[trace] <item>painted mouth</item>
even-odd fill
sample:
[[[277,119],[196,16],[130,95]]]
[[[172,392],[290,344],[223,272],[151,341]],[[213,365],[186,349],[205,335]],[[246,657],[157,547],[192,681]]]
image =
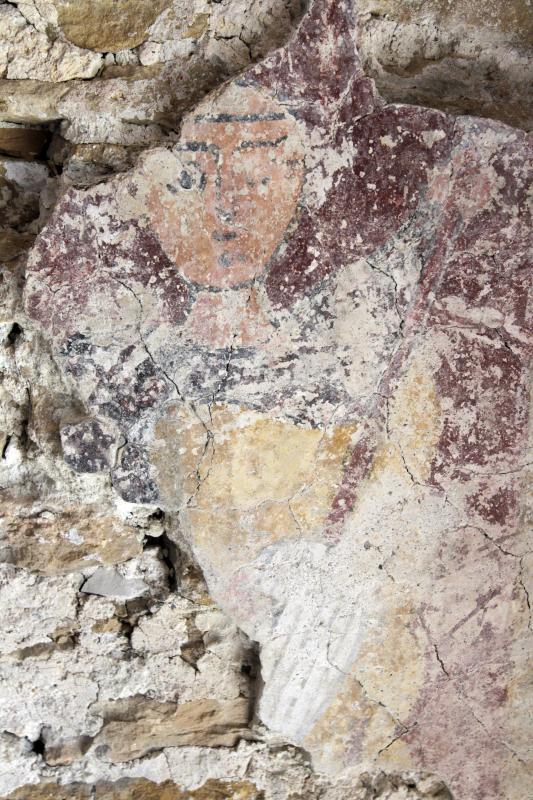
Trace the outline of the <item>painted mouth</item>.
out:
[[[215,241],[224,242],[235,240],[237,237],[237,233],[233,232],[221,232],[215,231],[212,235],[212,237]]]

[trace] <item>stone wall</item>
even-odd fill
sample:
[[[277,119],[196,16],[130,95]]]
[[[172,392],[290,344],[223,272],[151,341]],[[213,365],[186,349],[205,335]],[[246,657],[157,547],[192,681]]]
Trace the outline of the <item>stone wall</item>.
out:
[[[360,19],[360,47],[366,69],[375,79],[381,93],[390,101],[428,105],[457,114],[469,114],[501,120],[509,125],[530,131],[533,126],[533,109],[531,95],[533,72],[531,53],[533,42],[533,14],[528,0],[477,0],[362,0],[358,4]]]
[[[528,0],[464,2],[460,0],[193,0],[0,0],[0,628],[0,797],[13,799],[296,800],[527,800],[532,763],[528,656],[532,645],[531,367],[531,100],[533,12]]]

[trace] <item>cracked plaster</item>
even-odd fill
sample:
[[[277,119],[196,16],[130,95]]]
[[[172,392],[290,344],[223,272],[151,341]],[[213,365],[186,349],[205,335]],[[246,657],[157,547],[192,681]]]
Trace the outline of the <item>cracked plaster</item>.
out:
[[[118,38],[114,54],[79,50],[80,43],[51,3],[1,4],[17,70],[0,85],[0,111],[9,124],[56,125],[48,166],[4,160],[4,350],[2,354],[3,464],[2,595],[3,626],[0,793],[44,798],[58,780],[67,796],[181,796],[179,786],[205,797],[449,798],[515,800],[524,793],[531,762],[527,717],[527,652],[531,645],[531,514],[526,496],[531,457],[527,367],[530,350],[528,310],[528,137],[500,123],[383,102],[364,73],[353,41],[372,75],[370,52],[388,28],[355,27],[349,3],[316,2],[289,43],[181,115],[232,71],[241,70],[281,42],[300,10],[286,4],[241,4],[232,17],[227,4],[168,7],[129,51]],[[24,24],[39,46],[28,63],[15,38]],[[96,78],[73,72],[99,63]],[[44,224],[27,262],[22,253]],[[19,308],[25,273],[26,318]]]

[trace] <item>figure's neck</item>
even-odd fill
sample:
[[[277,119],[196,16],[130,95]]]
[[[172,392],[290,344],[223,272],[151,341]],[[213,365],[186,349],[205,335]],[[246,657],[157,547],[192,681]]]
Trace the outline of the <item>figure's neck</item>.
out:
[[[258,346],[266,339],[270,325],[267,317],[258,302],[257,291],[254,287],[226,289],[216,293],[201,289],[194,301],[184,329],[184,336],[205,346],[218,349],[239,346]]]

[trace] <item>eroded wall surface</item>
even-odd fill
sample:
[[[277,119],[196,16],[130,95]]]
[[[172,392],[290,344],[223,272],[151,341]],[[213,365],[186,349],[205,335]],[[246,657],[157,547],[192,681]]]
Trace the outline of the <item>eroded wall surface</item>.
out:
[[[308,8],[281,0],[211,2],[0,2],[0,256],[2,263],[0,614],[0,796],[8,798],[290,799],[528,800],[531,771],[531,462],[531,146],[529,104],[531,10],[526,3],[482,4],[313,0]]]
[[[359,47],[366,70],[376,81],[382,95],[390,101],[429,105],[457,114],[473,114],[501,120],[512,126],[531,130],[533,125],[533,110],[531,96],[533,77],[531,50],[533,39],[533,16],[529,0],[477,0],[361,0],[357,4],[359,19]]]

